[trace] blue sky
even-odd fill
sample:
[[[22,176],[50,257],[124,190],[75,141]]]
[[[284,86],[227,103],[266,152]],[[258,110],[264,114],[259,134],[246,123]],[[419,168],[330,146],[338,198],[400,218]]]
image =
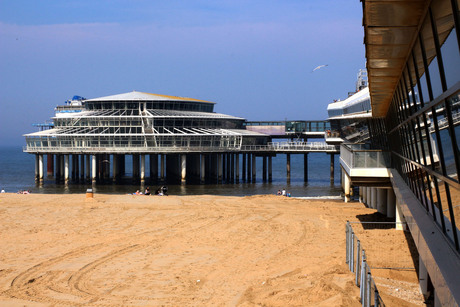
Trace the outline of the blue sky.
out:
[[[70,1],[0,0],[0,144],[24,144],[22,134],[35,131],[31,124],[43,122],[53,116],[53,108],[75,95],[93,98],[136,90],[153,93],[189,97],[216,102],[215,111],[242,117],[250,120],[327,119],[326,107],[333,99],[346,98],[348,92],[354,89],[358,69],[365,67],[361,4],[359,0],[264,0],[186,1],[166,0],[162,1],[132,0]],[[329,65],[312,73],[312,69],[323,64]]]

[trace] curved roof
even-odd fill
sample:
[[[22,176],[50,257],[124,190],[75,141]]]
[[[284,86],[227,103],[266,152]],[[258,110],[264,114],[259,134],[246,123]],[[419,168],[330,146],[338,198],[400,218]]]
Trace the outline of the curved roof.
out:
[[[165,95],[154,94],[135,91],[119,94],[90,99],[86,99],[85,102],[108,101],[138,101],[136,102],[143,101],[175,101],[196,102],[214,104],[216,104],[213,102],[185,97],[181,97]]]

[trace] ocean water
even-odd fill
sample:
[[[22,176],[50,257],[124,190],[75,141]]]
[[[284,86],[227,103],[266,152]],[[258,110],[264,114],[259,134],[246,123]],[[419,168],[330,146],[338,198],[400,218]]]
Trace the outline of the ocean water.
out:
[[[168,185],[168,194],[173,195],[197,195],[204,194],[241,196],[263,194],[274,194],[280,189],[284,188],[295,197],[339,197],[341,192],[340,179],[339,155],[335,155],[335,165],[334,184],[330,183],[330,155],[323,153],[309,153],[308,158],[309,181],[305,184],[303,176],[303,155],[291,154],[291,178],[288,183],[286,176],[286,154],[279,154],[272,159],[272,183],[262,181],[262,160],[257,158],[256,166],[257,170],[255,183],[244,182],[240,179],[240,183]],[[20,146],[14,147],[0,147],[0,188],[8,192],[16,192],[20,190],[29,190],[33,193],[84,193],[87,188],[93,188],[96,193],[121,194],[132,193],[148,185],[152,191],[162,184],[158,183],[151,183],[147,181],[145,186],[138,184],[133,184],[131,180],[126,180],[124,184],[97,184],[93,186],[89,183],[56,184],[54,178],[45,178],[43,184],[37,184],[34,179],[35,167],[35,156],[23,152]],[[129,177],[131,171],[131,162],[128,155],[126,161],[126,172]],[[240,158],[240,169],[242,163]]]

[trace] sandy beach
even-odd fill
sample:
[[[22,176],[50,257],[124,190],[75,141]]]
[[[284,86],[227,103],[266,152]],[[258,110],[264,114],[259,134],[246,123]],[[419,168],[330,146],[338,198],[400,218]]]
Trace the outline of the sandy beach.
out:
[[[0,306],[7,306],[285,306],[359,306],[359,288],[354,285],[354,277],[345,263],[345,225],[347,220],[356,221],[374,217],[376,212],[359,203],[325,200],[305,200],[274,196],[229,197],[205,195],[199,196],[169,196],[95,195],[93,199],[86,199],[85,194],[57,195],[31,195],[0,194]],[[415,269],[406,268],[402,270],[379,270],[375,273],[386,306],[424,306],[419,292]],[[408,265],[414,265],[405,231],[379,230],[370,235],[362,234],[364,247],[368,250],[368,257],[384,266],[396,258]]]

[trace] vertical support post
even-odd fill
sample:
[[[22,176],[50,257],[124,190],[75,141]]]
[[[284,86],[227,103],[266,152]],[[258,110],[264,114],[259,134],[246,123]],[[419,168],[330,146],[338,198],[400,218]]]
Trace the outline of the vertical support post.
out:
[[[91,179],[92,183],[94,183],[96,182],[97,170],[97,158],[96,154],[93,154],[91,157],[92,161],[91,166]]]
[[[246,181],[246,153],[243,153],[242,156],[242,180],[245,181]]]
[[[256,155],[254,154],[252,154],[252,182],[255,183],[256,181]]]
[[[304,156],[304,182],[308,182],[308,153],[305,153]]]
[[[227,153],[226,156],[226,179],[228,184],[231,180],[231,175],[230,177],[231,169],[231,154]]]
[[[335,156],[334,154],[330,154],[330,182],[332,186],[334,183],[334,166]]]
[[[345,174],[344,179],[344,200],[346,203],[350,201],[351,200],[350,195],[350,179],[348,175],[349,174]]]
[[[91,157],[88,153],[87,155],[85,155],[86,162],[85,167],[86,168],[85,173],[86,178],[88,181],[91,177]]]
[[[233,153],[230,154],[231,160],[231,166],[230,170],[231,170],[230,178],[232,183],[234,182],[235,177],[235,173],[236,169],[235,168],[235,154]]]
[[[186,181],[186,162],[187,158],[186,154],[181,154],[181,183],[185,183]]]
[[[357,240],[356,258],[355,266],[356,264],[355,271],[355,282],[356,286],[359,286],[360,267],[360,257],[361,251],[360,240]]]
[[[371,208],[376,209],[377,209],[377,188],[373,187],[371,189]]]
[[[113,162],[112,169],[112,179],[114,182],[117,181],[117,180],[119,176],[119,155],[115,154],[112,155],[113,159],[112,164]]]
[[[394,192],[392,188],[391,188],[387,190],[387,217],[392,218],[394,218],[396,213],[396,203],[395,196]]]
[[[64,168],[65,160],[65,155],[60,155],[60,161],[59,159],[60,167],[60,179],[63,180],[64,178],[65,166]]]
[[[140,170],[140,178],[141,182],[145,182],[145,154],[141,154],[140,157],[141,161]]]
[[[235,166],[236,176],[235,174],[236,183],[239,183],[239,174],[240,170],[239,163],[239,153],[237,153],[235,157]]]
[[[74,154],[75,170],[75,178],[74,180],[78,181],[79,177],[80,177],[79,172],[80,168],[79,167],[79,157],[77,153],[75,156]]]
[[[252,160],[251,155],[253,154],[248,153],[247,156],[247,182],[251,182],[252,178],[251,173],[252,168],[251,165]]]
[[[82,154],[80,156],[80,177],[81,181],[84,181],[85,175],[85,156],[86,155]]]
[[[288,183],[290,181],[291,167],[290,155],[288,152],[286,155],[286,167],[287,175],[286,173],[287,179]]]
[[[54,173],[54,155],[52,154],[48,154],[47,157],[47,176],[48,176],[52,177]]]
[[[55,171],[55,180],[58,181],[60,180],[60,172],[61,174],[60,166],[60,162],[61,156],[62,155],[59,154],[55,155],[55,166],[56,164]]]
[[[270,156],[272,155],[268,156],[268,181],[271,182],[272,182],[272,156]]]
[[[200,171],[200,181],[202,184],[205,183],[206,165],[206,163],[205,154],[201,154],[201,158]]]
[[[40,160],[39,154],[35,154],[35,180],[39,180],[39,170],[40,164],[39,160]]]
[[[163,182],[165,179],[165,155],[163,154],[161,154],[160,159],[160,180]]]
[[[223,159],[222,159],[223,154],[219,153],[217,155],[218,160],[217,165],[218,163],[218,183],[222,183],[223,164]]]
[[[387,193],[386,189],[378,188],[377,191],[377,211],[385,215],[387,214]]]
[[[66,154],[64,156],[64,180],[66,184],[68,183],[69,179],[69,156],[70,155]]]
[[[263,168],[262,172],[263,182],[266,182],[267,180],[267,156],[265,155],[262,156],[263,164]]]

